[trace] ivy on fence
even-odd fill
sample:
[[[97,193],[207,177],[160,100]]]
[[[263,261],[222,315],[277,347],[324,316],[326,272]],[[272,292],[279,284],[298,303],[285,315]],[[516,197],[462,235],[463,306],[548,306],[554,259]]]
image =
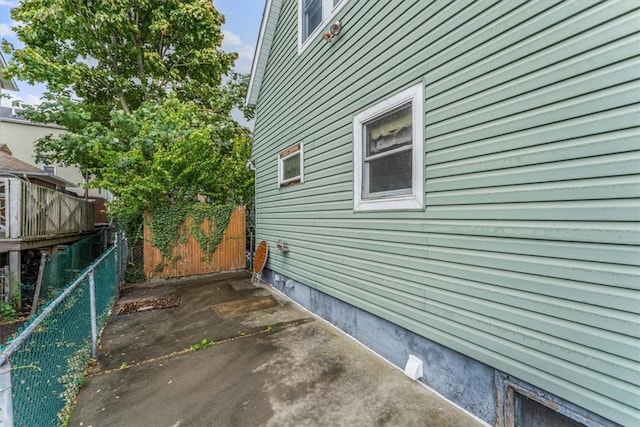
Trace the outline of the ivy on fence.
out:
[[[157,207],[149,213],[148,225],[151,233],[153,245],[157,248],[166,260],[175,266],[179,258],[174,253],[178,244],[186,242],[189,233],[195,238],[203,252],[211,259],[223,237],[224,232],[229,222],[234,206],[230,205],[218,205],[207,203],[191,203],[189,204]],[[161,263],[155,268],[160,270],[165,266]]]

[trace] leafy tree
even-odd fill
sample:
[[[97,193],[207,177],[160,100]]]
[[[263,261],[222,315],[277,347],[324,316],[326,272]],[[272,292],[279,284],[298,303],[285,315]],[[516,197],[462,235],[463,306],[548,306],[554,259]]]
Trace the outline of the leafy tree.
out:
[[[33,121],[55,123],[66,128],[68,132],[58,137],[47,137],[36,143],[38,161],[78,166],[85,175],[93,177],[92,186],[105,188],[118,197],[114,212],[138,225],[143,211],[159,204],[179,204],[203,198],[220,203],[249,203],[252,195],[252,174],[244,167],[250,154],[250,134],[230,117],[233,107],[241,108],[246,78],[230,71],[238,54],[221,51],[223,17],[208,0],[89,0],[80,2],[68,0],[24,0],[10,12],[18,25],[14,28],[24,47],[16,49],[3,39],[3,51],[13,54],[5,73],[29,83],[46,82],[47,88],[40,106],[22,106],[24,115]]]

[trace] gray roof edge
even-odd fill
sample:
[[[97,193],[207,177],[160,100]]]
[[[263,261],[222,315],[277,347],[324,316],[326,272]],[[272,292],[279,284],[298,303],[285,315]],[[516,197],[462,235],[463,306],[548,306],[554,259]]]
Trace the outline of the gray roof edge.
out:
[[[24,177],[28,177],[41,179],[48,182],[54,183],[58,185],[63,185],[66,187],[77,187],[77,185],[70,181],[62,177],[44,172],[26,171],[20,170],[0,169],[0,178],[4,175],[10,175],[15,176],[20,178]]]
[[[282,4],[282,0],[267,0],[264,9],[258,41],[254,54],[251,73],[245,101],[246,106],[254,106],[256,105],[266,66],[275,34],[275,30]]]
[[[18,118],[12,118],[0,117],[1,122],[13,123],[23,125],[33,126],[54,129],[63,130],[67,130],[67,129],[58,125],[54,124],[46,124],[28,121],[29,120]]]
[[[20,115],[20,110],[12,107],[0,106],[0,121],[5,122],[33,126],[49,128],[53,129],[66,130],[65,128],[53,123],[43,123],[33,122],[25,118]],[[12,115],[13,112],[16,115]]]

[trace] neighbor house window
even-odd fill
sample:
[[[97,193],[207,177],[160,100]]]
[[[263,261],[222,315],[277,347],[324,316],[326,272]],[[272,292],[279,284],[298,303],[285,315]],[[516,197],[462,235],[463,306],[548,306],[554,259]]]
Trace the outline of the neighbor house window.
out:
[[[419,84],[403,91],[363,111],[354,117],[354,211],[374,210],[407,209],[424,209],[424,106],[423,85]]]
[[[323,25],[329,22],[338,11],[348,0],[299,0],[299,53],[308,45],[310,41],[320,30]]]
[[[282,152],[278,156],[278,183],[279,187],[303,182],[303,149],[302,144],[298,144]]]
[[[56,171],[56,170],[55,166],[43,166],[43,171],[49,174],[55,175]]]

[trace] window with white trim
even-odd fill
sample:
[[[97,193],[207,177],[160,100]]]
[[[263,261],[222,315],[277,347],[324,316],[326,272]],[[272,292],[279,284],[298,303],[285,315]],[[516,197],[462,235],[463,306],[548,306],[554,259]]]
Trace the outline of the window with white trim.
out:
[[[338,11],[348,0],[298,0],[299,20],[299,53],[309,44],[310,40],[318,34],[323,25],[329,22]]]
[[[424,208],[424,94],[422,82],[397,94],[363,111],[354,117],[354,211],[378,210],[420,210]]]
[[[303,148],[302,144],[298,144],[282,152],[278,156],[278,186],[280,187],[293,184],[302,183],[303,181]]]
[[[56,173],[56,167],[54,166],[46,165],[42,167],[43,171],[49,174],[55,175]]]

